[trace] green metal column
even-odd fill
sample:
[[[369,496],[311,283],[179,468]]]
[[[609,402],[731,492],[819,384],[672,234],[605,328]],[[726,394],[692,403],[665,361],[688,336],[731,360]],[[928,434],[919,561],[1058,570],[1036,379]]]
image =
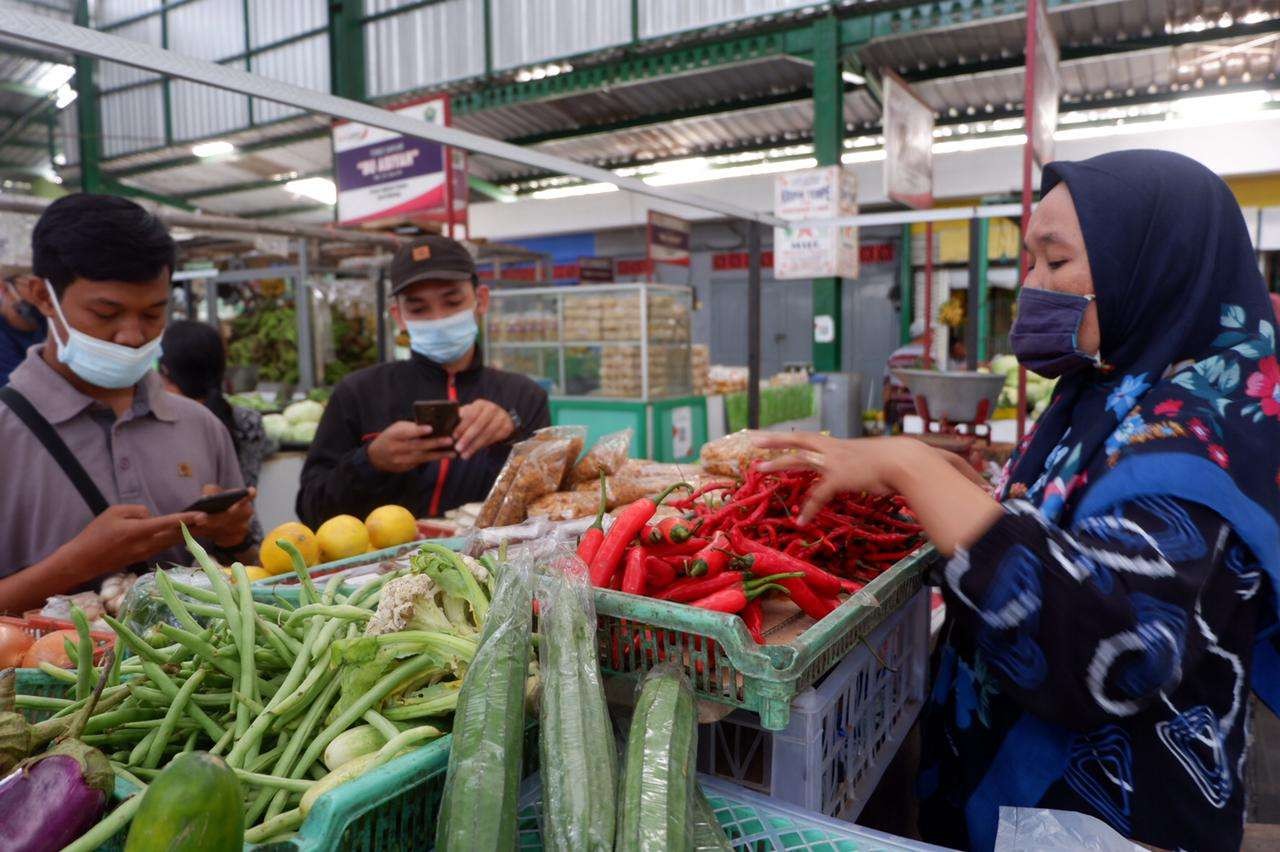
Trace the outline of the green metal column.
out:
[[[910,224],[903,224],[900,245],[899,271],[900,309],[900,345],[907,345],[911,339],[910,330],[914,315],[914,278],[912,260],[912,232]]]
[[[819,166],[839,165],[842,152],[844,128],[843,103],[843,85],[840,54],[840,22],[834,15],[828,14],[815,19],[813,26],[814,45],[813,50],[814,132],[815,155]],[[830,342],[813,342],[813,364],[818,372],[834,372],[842,369],[842,283],[839,277],[818,278],[813,281],[812,299],[814,317],[831,317],[834,328],[834,337]]]
[[[363,0],[330,0],[330,44],[331,88],[334,95],[364,101],[367,93],[366,80],[365,45],[363,31]]]
[[[75,73],[74,84],[77,91],[76,109],[79,137],[79,162],[81,191],[95,193],[104,191],[102,168],[102,133],[98,93],[94,79],[95,61],[84,55],[77,55],[74,60]],[[88,0],[78,0],[75,11],[75,24],[86,27],[91,26]]]
[[[980,218],[977,223],[977,258],[970,258],[970,262],[976,264],[978,279],[978,303],[976,307],[977,361],[981,364],[989,359],[990,314],[989,295],[989,242],[990,218]]]

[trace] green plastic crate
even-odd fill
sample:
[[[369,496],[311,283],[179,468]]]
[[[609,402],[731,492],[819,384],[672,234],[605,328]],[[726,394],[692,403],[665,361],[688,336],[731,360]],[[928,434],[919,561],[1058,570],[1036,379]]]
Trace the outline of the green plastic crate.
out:
[[[905,606],[922,587],[924,572],[939,556],[931,546],[925,546],[892,566],[822,620],[788,643],[756,645],[736,615],[711,612],[690,606],[607,590],[596,589],[597,638],[601,667],[607,674],[638,679],[666,659],[681,659],[698,697],[758,713],[764,729],[783,730],[789,724],[791,700],[836,666],[852,650],[867,638],[885,619]],[[296,585],[266,585],[255,583],[254,597],[265,602],[280,600],[296,605],[298,590]],[[388,558],[380,553],[357,556],[329,566],[352,567]],[[464,539],[437,540],[456,549],[463,545]],[[394,549],[393,557],[419,546],[421,542]]]
[[[905,850],[944,852],[941,848],[863,828],[779,803],[722,780],[700,774],[698,780],[710,803],[717,819],[735,850],[782,852],[899,852]],[[537,777],[526,779],[522,790],[518,842],[519,852],[543,852],[539,824],[541,813],[541,790]]]
[[[698,697],[759,713],[763,728],[782,731],[789,723],[792,699],[833,668],[888,617],[906,605],[922,587],[924,571],[939,557],[930,545],[895,564],[828,615],[789,643],[756,645],[739,617],[659,600],[596,589],[597,636],[602,668],[609,674],[638,679],[665,660],[681,660]]]
[[[28,669],[16,668],[15,690],[17,694],[61,699],[66,698],[73,687],[46,674],[38,669]],[[21,708],[22,716],[33,723],[45,720],[54,714],[52,710]]]

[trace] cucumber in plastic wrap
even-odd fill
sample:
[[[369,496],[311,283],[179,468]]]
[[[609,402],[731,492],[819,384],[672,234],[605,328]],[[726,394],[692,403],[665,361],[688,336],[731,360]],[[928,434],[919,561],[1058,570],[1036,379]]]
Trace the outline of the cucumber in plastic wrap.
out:
[[[616,747],[605,698],[597,654],[594,611],[586,567],[570,548],[558,548],[547,562],[547,575],[539,591],[540,665],[542,680],[540,748],[543,789],[542,843],[547,850],[611,850],[615,832],[617,771]]]
[[[673,664],[656,667],[646,676],[637,701],[628,736],[624,769],[620,783],[617,834],[615,848],[619,852],[639,852],[656,849],[691,852],[695,847],[694,792],[696,788],[696,710],[693,692],[683,672]]]
[[[694,784],[693,818],[694,822],[693,828],[695,852],[733,852],[733,846],[715,816],[714,810],[700,786]]]
[[[530,658],[532,593],[528,567],[509,564],[501,571],[476,654],[464,676],[453,721],[453,736],[446,782],[437,824],[436,848],[442,852],[453,850],[514,850],[517,836],[517,809],[522,770],[526,679]]]

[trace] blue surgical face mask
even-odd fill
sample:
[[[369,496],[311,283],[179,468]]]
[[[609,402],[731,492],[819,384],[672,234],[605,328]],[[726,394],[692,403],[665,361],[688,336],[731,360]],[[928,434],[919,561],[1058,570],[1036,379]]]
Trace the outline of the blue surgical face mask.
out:
[[[450,364],[462,358],[474,344],[478,334],[478,327],[474,312],[469,308],[437,320],[404,320],[410,339],[411,350],[437,363]]]
[[[54,327],[50,332],[56,343],[58,360],[85,382],[101,388],[120,389],[136,385],[151,368],[161,354],[161,336],[157,337],[139,347],[130,347],[92,337],[70,326],[63,313],[53,287],[46,281],[46,285],[58,318],[67,334],[67,341],[63,343]]]
[[[1081,352],[1078,345],[1079,330],[1086,310],[1095,297],[1070,294],[1023,286],[1018,297],[1018,313],[1010,333],[1010,342],[1013,353],[1023,367],[1046,378],[1055,378],[1073,373],[1088,367],[1097,367],[1101,365],[1100,357]]]

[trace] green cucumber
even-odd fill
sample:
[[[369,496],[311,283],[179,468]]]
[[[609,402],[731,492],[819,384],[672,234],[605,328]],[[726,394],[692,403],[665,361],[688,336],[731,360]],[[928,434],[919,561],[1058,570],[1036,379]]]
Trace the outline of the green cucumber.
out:
[[[517,836],[517,809],[522,767],[525,691],[531,644],[532,588],[528,574],[508,566],[501,574],[485,622],[480,644],[467,670],[457,699],[447,776],[437,823],[436,846],[440,852],[477,849],[514,850]]]
[[[617,834],[615,848],[619,852],[639,852],[656,849],[690,852],[694,847],[693,793],[695,788],[696,710],[693,692],[682,672],[673,666],[661,666],[648,673],[639,696],[628,735],[626,762],[620,783]]]
[[[133,819],[124,848],[125,852],[238,852],[244,844],[244,812],[240,783],[234,773],[221,758],[202,752],[190,752],[177,755],[146,789]]]
[[[579,587],[562,576],[548,579],[540,594],[540,668],[542,675],[540,746],[543,793],[542,845],[548,850],[611,850],[615,832],[616,816],[617,755],[599,668],[594,623],[589,619]]]
[[[694,848],[696,852],[733,852],[733,846],[716,818],[714,810],[700,786],[694,784],[693,818]]]

